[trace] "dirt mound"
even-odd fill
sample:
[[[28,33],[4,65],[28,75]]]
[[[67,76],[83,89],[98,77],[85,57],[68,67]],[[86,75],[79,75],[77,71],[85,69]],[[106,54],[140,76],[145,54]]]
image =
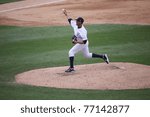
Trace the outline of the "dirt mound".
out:
[[[104,63],[100,63],[96,64],[80,65],[76,66],[76,71],[72,73],[65,73],[64,70],[68,68],[66,66],[62,67],[58,67],[48,68],[38,69],[29,71],[16,75],[16,82],[21,84],[25,84],[37,86],[52,87],[61,88],[82,89],[99,89],[104,90],[111,89],[115,90],[115,89],[119,90],[120,89],[135,89],[146,88],[150,88],[150,66],[143,65],[139,64],[127,63],[112,63],[108,65]]]
[[[7,25],[28,26],[43,26],[50,25],[48,26],[55,25],[68,25],[68,24],[65,17],[62,13],[61,9],[65,8],[69,11],[69,15],[74,18],[81,16],[85,18],[86,22],[84,23],[89,24],[100,24],[104,23],[121,24],[150,24],[150,1],[148,0],[92,0],[60,0],[35,0],[23,0],[25,1],[11,3],[0,5],[0,25]]]

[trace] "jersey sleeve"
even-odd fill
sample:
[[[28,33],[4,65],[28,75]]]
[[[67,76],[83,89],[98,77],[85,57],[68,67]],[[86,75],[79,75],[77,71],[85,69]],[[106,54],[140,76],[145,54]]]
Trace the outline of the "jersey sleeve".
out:
[[[71,20],[70,24],[73,29],[74,33],[75,36],[77,32],[76,31],[77,29],[76,20]]]
[[[83,41],[88,39],[87,36],[87,31],[82,31],[81,36]]]
[[[73,28],[77,28],[76,21],[77,20],[71,20],[71,22],[70,23]]]

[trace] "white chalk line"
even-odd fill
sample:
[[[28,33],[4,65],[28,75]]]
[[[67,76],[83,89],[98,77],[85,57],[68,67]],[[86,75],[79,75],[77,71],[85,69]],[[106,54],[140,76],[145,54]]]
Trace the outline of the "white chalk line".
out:
[[[43,3],[33,5],[27,6],[16,8],[4,10],[0,11],[0,13],[3,13],[12,11],[24,9],[31,8],[39,6],[46,5],[53,3],[64,1],[65,0],[58,0],[54,1]]]

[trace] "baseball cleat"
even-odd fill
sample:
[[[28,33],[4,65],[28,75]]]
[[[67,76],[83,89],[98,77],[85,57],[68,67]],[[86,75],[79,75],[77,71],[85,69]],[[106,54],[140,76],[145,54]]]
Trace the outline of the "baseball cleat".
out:
[[[65,72],[69,73],[70,72],[74,72],[75,71],[74,68],[68,68]]]
[[[106,63],[109,64],[109,59],[107,55],[108,54],[104,54],[104,58],[103,58]]]

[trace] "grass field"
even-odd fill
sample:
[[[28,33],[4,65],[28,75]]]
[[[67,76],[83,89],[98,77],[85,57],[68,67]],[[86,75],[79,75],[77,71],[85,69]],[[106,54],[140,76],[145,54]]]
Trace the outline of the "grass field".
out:
[[[0,4],[2,4],[11,2],[22,1],[20,0],[0,0]]]
[[[68,52],[72,45],[70,37],[72,36],[72,30],[70,26],[65,27],[61,26],[53,27],[20,27],[0,26],[0,99],[150,99],[150,89],[130,90],[125,90],[121,91],[117,90],[108,90],[104,91],[100,90],[82,90],[62,89],[41,87],[37,87],[24,85],[14,84],[14,76],[19,73],[32,69],[49,67],[60,66],[68,65]],[[107,53],[110,57],[111,62],[130,62],[143,64],[150,65],[150,26],[130,25],[91,25],[87,26],[88,31],[88,35],[90,43],[90,51],[100,53]],[[77,54],[75,64],[85,64],[96,63],[103,62],[98,59],[85,59],[81,54]]]

